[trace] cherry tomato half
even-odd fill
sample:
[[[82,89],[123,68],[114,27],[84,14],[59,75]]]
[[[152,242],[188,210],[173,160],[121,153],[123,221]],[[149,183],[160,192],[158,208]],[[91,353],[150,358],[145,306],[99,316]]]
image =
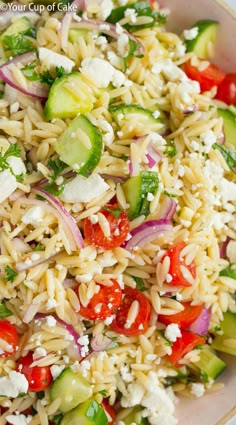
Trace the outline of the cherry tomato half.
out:
[[[199,305],[193,305],[192,306],[190,302],[183,302],[182,304],[184,308],[184,310],[183,310],[178,313],[171,315],[161,315],[163,314],[158,315],[158,320],[163,323],[167,325],[173,323],[179,324],[178,325],[180,329],[185,329],[189,327],[198,317],[201,313],[203,308],[203,304]]]
[[[188,331],[182,330],[181,332],[182,336],[176,339],[176,340],[172,345],[172,352],[168,357],[173,366],[177,366],[179,361],[189,352],[195,348],[196,346],[205,344],[205,339],[202,337],[193,333]]]
[[[18,335],[16,329],[11,323],[6,320],[0,320],[0,339],[1,339],[9,345],[5,351],[0,350],[0,358],[7,357],[12,355],[16,352],[18,344],[18,339],[19,341]]]
[[[145,295],[137,289],[133,289],[128,287],[123,290],[123,297],[122,302],[116,313],[116,315],[112,323],[111,322],[111,327],[115,332],[129,336],[132,335],[137,335],[141,334],[145,332],[149,324],[150,319],[151,307],[149,302]],[[138,312],[136,317],[133,323],[129,324],[127,321],[128,314],[133,301],[138,301]]]
[[[92,223],[91,218],[85,218],[84,223],[84,234],[86,239],[92,244],[105,250],[113,249],[122,245],[126,238],[129,232],[129,220],[127,214],[123,211],[119,211],[114,205],[110,205],[106,207],[108,209],[101,209],[99,212],[105,217],[109,224],[110,230],[110,236],[105,236],[102,229],[98,223]]]
[[[203,70],[201,71],[196,67],[192,65],[190,61],[187,61],[184,65],[183,69],[187,75],[190,79],[198,81],[200,85],[201,91],[202,92],[210,90],[211,88],[215,86],[219,86],[222,81],[223,81],[225,77],[225,73],[215,65],[213,64],[209,64],[209,66]]]
[[[225,78],[218,87],[217,91],[216,98],[223,101],[228,105],[232,104],[236,107],[236,74],[230,73],[232,74],[227,74]]]
[[[110,425],[114,425],[114,422],[116,417],[116,413],[114,407],[110,405],[107,399],[103,399],[102,404],[102,406],[108,418],[108,424]]]
[[[111,278],[112,286],[107,286],[97,283],[98,287],[100,288],[98,293],[94,295],[87,306],[85,308],[81,303],[80,311],[80,315],[90,320],[103,320],[107,317],[113,314],[114,311],[120,306],[122,298],[122,291],[117,281]]]
[[[33,362],[33,356],[31,352],[29,352],[26,356],[22,357],[18,362],[17,367],[17,371],[25,375],[25,377],[27,380],[29,384],[29,391],[34,392],[38,392],[43,390],[48,387],[51,383],[52,381],[52,377],[50,369],[50,366],[45,366],[41,367],[37,366],[31,367],[31,365]]]
[[[161,261],[163,262],[164,258],[168,256],[170,259],[170,266],[168,274],[173,280],[167,282],[170,286],[185,287],[191,286],[191,284],[187,278],[187,274],[189,272],[195,280],[196,276],[196,267],[194,261],[189,264],[186,264],[185,257],[181,257],[181,252],[186,245],[184,241],[181,241],[168,250],[163,257]],[[186,273],[186,276],[184,276],[184,272],[181,266],[183,266]]]

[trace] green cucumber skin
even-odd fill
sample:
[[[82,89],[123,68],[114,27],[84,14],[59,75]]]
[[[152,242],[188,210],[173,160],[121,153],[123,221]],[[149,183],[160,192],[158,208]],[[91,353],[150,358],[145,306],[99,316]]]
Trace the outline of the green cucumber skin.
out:
[[[217,111],[219,115],[223,118],[224,128],[225,138],[225,142],[226,146],[232,146],[236,149],[236,118],[234,114],[227,109],[218,108]]]
[[[233,313],[229,311],[228,312],[224,313],[224,317],[223,321],[219,324],[223,332],[223,335],[218,335],[215,337],[211,346],[213,349],[227,353],[236,356],[236,347],[231,347],[227,345],[225,345],[224,341],[228,339],[232,339],[236,342],[236,313]]]
[[[145,120],[147,125],[150,123],[153,124],[161,124],[162,122],[160,118],[155,118],[150,110],[141,107],[137,105],[131,105],[122,104],[118,105],[111,105],[109,108],[110,113],[112,114],[117,124],[119,124],[118,116],[119,114],[123,114],[125,118],[129,114],[138,114],[142,115]]]
[[[128,416],[123,419],[122,420],[125,425],[131,425],[135,423],[137,425],[147,425],[148,423],[147,419],[145,418],[138,419],[137,414],[142,410],[142,408],[141,406],[137,406],[132,409],[132,410],[128,415]],[[137,421],[138,420],[138,423]]]
[[[193,364],[196,366],[210,378],[212,379],[216,379],[219,375],[225,368],[226,367],[226,363],[217,356],[211,349],[207,348],[204,348],[199,352],[200,360],[197,362]]]
[[[62,420],[60,425],[108,425],[108,420],[103,408],[94,400],[88,400],[69,412],[65,414]]]
[[[101,157],[103,147],[102,136],[98,129],[83,115],[81,114],[72,121],[69,126],[59,138],[55,144],[55,150],[58,154],[63,162],[75,169],[75,165],[78,164],[80,167],[76,172],[86,177],[90,175],[98,163]],[[87,149],[81,144],[79,142],[78,138],[72,138],[71,135],[77,131],[80,128],[86,133],[90,140],[91,144],[91,149]]]
[[[145,171],[140,173],[138,176],[134,176],[129,179],[122,185],[126,199],[129,205],[128,214],[129,219],[133,219],[141,215],[147,216],[149,213],[149,207],[150,203],[147,199],[147,194],[151,192],[154,196],[157,193],[159,180],[156,172],[149,171]]]
[[[17,34],[21,34],[33,37],[35,37],[35,27],[30,21],[27,17],[23,16],[23,17],[18,19],[14,22],[2,33],[1,38],[5,36],[13,35]]]
[[[79,37],[83,37],[87,35],[89,32],[88,30],[84,29],[71,29],[69,32],[69,33],[68,37],[70,42],[75,43],[78,39]]]
[[[92,395],[92,388],[90,384],[83,377],[77,373],[74,373],[70,368],[66,368],[53,383],[50,389],[50,396],[52,401],[58,398],[61,398],[61,403],[59,408],[62,413],[66,413],[74,408],[80,404],[88,400]]]
[[[203,40],[204,36],[204,32],[205,33],[211,29],[212,34],[209,34],[214,37],[213,38],[212,40],[207,40],[212,42],[216,41],[214,39],[216,35],[217,27],[219,26],[219,22],[212,20],[200,20],[195,23],[192,27],[193,28],[197,27],[198,29],[198,33],[196,37],[194,39],[190,40],[185,40],[186,50],[188,52],[193,52],[201,59],[208,59],[208,55],[206,54],[207,48],[206,44],[206,40]],[[213,34],[214,30],[215,34]]]
[[[74,72],[64,75],[60,78],[56,79],[54,83],[52,84],[44,110],[44,114],[46,119],[50,120],[56,118],[74,118],[79,113],[84,113],[92,111],[93,103],[91,99],[91,95],[88,91],[86,100],[79,99],[68,91],[64,85],[66,83],[72,82],[79,85],[82,81],[80,72]],[[85,89],[86,85],[83,82],[83,88]]]

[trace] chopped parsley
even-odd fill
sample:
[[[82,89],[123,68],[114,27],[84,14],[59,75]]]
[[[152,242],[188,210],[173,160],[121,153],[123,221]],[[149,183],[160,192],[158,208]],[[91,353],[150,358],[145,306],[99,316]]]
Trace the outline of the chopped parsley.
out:
[[[21,33],[17,33],[19,34],[5,35],[2,40],[5,51],[9,52],[10,56],[15,56],[23,54],[32,51],[36,51],[36,48],[34,43],[27,37],[23,34]]]
[[[56,67],[54,71],[45,70],[44,72],[40,74],[40,80],[41,82],[50,86],[54,83],[55,79],[60,78],[65,74],[65,70],[64,69],[61,65],[60,67]]]
[[[102,211],[104,211],[104,210],[110,213],[118,220],[120,215],[122,211],[122,210],[118,208],[114,208],[102,207]]]
[[[24,177],[23,174],[15,175],[10,165],[7,160],[10,156],[20,157],[21,149],[21,148],[19,145],[15,144],[11,144],[7,150],[4,154],[0,153],[0,168],[2,171],[5,170],[10,170],[11,174],[15,176],[18,181],[22,182]]]
[[[233,151],[227,148],[223,145],[218,143],[214,143],[213,148],[219,150],[221,153],[230,169],[235,173],[236,173],[236,151]]]
[[[102,390],[98,392],[100,393],[98,394],[100,394],[104,397],[106,397],[108,393],[107,392],[106,390]]]
[[[58,158],[55,160],[49,159],[48,164],[48,166],[52,169],[53,173],[53,174],[49,176],[50,181],[43,189],[55,196],[59,195],[63,192],[66,180],[62,175],[62,183],[58,185],[56,182],[57,178],[61,176],[60,175],[67,166],[67,165]]]
[[[236,268],[234,269],[230,266],[228,266],[228,267],[220,271],[219,275],[222,276],[230,277],[231,278],[236,280]]]
[[[207,373],[202,370],[200,372],[200,376],[202,380],[204,383],[208,383],[209,381],[209,379]]]
[[[25,77],[30,81],[37,81],[41,79],[35,70],[36,65],[36,61],[33,62],[26,66],[21,70]]]
[[[175,156],[177,152],[175,143],[173,141],[171,142],[165,147],[164,154],[168,155],[169,157],[173,157]]]
[[[39,243],[35,246],[34,251],[39,252],[44,251],[44,246]]]
[[[171,198],[175,198],[178,196],[175,194],[173,194],[165,190],[164,191],[163,193],[167,196]]]
[[[3,279],[7,281],[14,282],[15,279],[18,275],[18,273],[8,265],[7,265],[4,270],[5,270],[5,276],[4,274]]]
[[[133,276],[134,279],[136,283],[136,287],[139,291],[144,292],[147,290],[147,287],[146,287],[142,278]]]
[[[0,305],[0,319],[3,319],[12,315],[13,313],[12,314],[11,310],[9,310],[5,304],[5,301],[3,300]]]
[[[128,42],[129,48],[127,55],[126,55],[123,60],[124,62],[124,71],[126,71],[127,67],[127,63],[128,59],[132,57],[133,55],[137,57],[143,57],[143,55],[135,55],[135,52],[140,48],[140,44],[136,43],[134,40],[130,39],[129,40]]]

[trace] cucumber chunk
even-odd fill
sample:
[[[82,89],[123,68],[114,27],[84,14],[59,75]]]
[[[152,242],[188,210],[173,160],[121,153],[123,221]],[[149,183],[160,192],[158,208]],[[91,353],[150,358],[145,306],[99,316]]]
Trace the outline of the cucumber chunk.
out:
[[[103,408],[98,404],[96,400],[92,399],[81,404],[77,407],[71,411],[65,414],[62,420],[60,425],[108,425],[108,420]]]
[[[213,349],[233,355],[236,355],[236,313],[232,313],[229,311],[225,313],[224,314],[224,318],[222,322],[221,321],[220,326],[223,332],[223,335],[216,335],[211,346]]]
[[[197,28],[198,30],[196,37],[190,40],[185,40],[185,44],[186,46],[187,52],[193,52],[201,59],[207,59],[212,56],[212,46],[214,45],[217,34],[218,26],[219,26],[219,22],[211,20],[200,20],[194,24],[192,28]]]
[[[139,176],[134,176],[130,178],[122,185],[126,200],[129,205],[129,208],[127,212],[130,219],[133,219],[141,215],[147,216],[150,211],[149,207],[150,203],[147,198],[149,192],[153,195],[157,194],[159,180],[158,177],[158,173],[150,171],[142,171]]]
[[[163,129],[164,125],[160,118],[155,118],[151,110],[149,110],[136,105],[131,105],[121,104],[119,105],[110,105],[109,109],[115,121],[119,127],[124,129],[125,133],[128,137],[133,134],[140,136],[146,135],[149,131],[159,132]]]
[[[83,115],[80,115],[71,122],[69,126],[60,136],[55,144],[55,150],[58,154],[63,162],[72,167],[77,172],[87,177],[91,173],[98,163],[101,157],[102,151],[102,136],[98,129]]]
[[[52,85],[49,94],[48,99],[46,103],[44,112],[47,119],[60,118],[74,118],[79,113],[85,113],[91,111],[93,107],[93,96],[87,84],[83,80],[81,74],[78,72],[72,72],[72,73],[65,75],[60,78],[56,79]],[[73,93],[73,86],[76,89]]]
[[[92,395],[92,388],[90,384],[78,373],[74,373],[70,368],[66,368],[53,383],[50,390],[50,396],[52,401],[58,398],[62,400],[59,408],[61,412],[65,413],[71,410],[80,404],[88,400]]]
[[[35,37],[36,32],[35,27],[29,19],[25,16],[24,16],[21,18],[17,19],[3,32],[2,37],[7,36],[18,34],[21,34],[33,37]]]
[[[199,361],[194,363],[194,366],[196,366],[199,368],[202,375],[206,375],[207,378],[216,379],[219,375],[225,368],[226,367],[226,363],[222,360],[209,348],[204,348],[199,352],[200,359]]]
[[[226,109],[218,108],[218,113],[223,119],[225,138],[225,143],[226,145],[230,145],[236,147],[236,117],[230,110]]]
[[[68,37],[70,42],[75,43],[78,39],[80,37],[85,37],[89,32],[89,30],[83,29],[72,29],[68,31],[70,32],[69,33]]]
[[[132,409],[132,410],[128,415],[128,416],[122,419],[122,422],[126,425],[130,425],[134,424],[139,425],[147,425],[148,423],[146,418],[144,418],[140,417],[140,413],[142,410],[143,409],[139,406],[137,406]]]

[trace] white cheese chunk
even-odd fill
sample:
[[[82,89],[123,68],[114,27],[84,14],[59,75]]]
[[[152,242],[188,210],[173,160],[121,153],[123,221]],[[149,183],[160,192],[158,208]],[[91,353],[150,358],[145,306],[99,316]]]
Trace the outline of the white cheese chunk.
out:
[[[70,73],[75,64],[72,60],[63,55],[53,52],[53,51],[43,47],[41,47],[37,50],[39,50],[39,58],[42,64],[48,69],[59,67],[63,67],[66,73]]]
[[[124,74],[120,71],[116,70],[109,62],[103,59],[97,58],[86,58],[82,61],[80,70],[83,75],[95,84],[99,88],[107,88],[111,81],[115,87],[120,87],[125,82],[126,78]]]
[[[0,194],[0,203],[4,202],[17,188],[17,182],[15,176],[12,175],[10,171],[6,170],[1,172],[0,173],[0,189],[1,187]]]
[[[0,378],[0,392],[1,396],[4,396],[12,398],[19,397],[17,396],[21,393],[27,393],[28,389],[28,382],[24,375],[22,373],[14,371],[9,372],[9,377],[5,376]]]
[[[191,391],[190,391],[194,396],[198,398],[202,396],[203,396],[203,395],[205,391],[204,385],[201,383],[192,383],[191,387]]]
[[[184,30],[183,32],[183,36],[185,40],[192,40],[196,38],[198,34],[198,27],[192,27],[194,28]]]
[[[6,420],[12,425],[28,425],[32,418],[31,414],[26,417],[26,416],[22,414],[18,414],[20,415],[10,415],[6,416]]]
[[[24,163],[22,159],[18,157],[12,156],[10,156],[7,160],[7,161],[10,166],[12,170],[15,175],[25,174],[26,172],[26,168]]]
[[[52,365],[50,368],[51,373],[54,381],[55,380],[57,379],[57,378],[65,368],[65,365]]]
[[[68,203],[85,202],[89,202],[97,197],[101,196],[104,193],[109,189],[109,185],[102,179],[99,174],[93,174],[87,178],[80,175],[76,177],[71,181],[65,185],[64,192],[60,196],[61,200]]]
[[[35,227],[37,227],[41,225],[43,221],[44,215],[44,209],[39,206],[35,206],[26,211],[26,212],[22,217],[22,222],[26,224],[30,224]]]
[[[167,326],[165,330],[165,336],[169,341],[174,342],[176,341],[178,337],[181,337],[181,332],[177,324],[173,323]]]
[[[97,14],[97,18],[103,21],[105,21],[110,14],[113,8],[113,2],[110,0],[102,0],[99,2],[100,8],[100,9],[98,13]]]

